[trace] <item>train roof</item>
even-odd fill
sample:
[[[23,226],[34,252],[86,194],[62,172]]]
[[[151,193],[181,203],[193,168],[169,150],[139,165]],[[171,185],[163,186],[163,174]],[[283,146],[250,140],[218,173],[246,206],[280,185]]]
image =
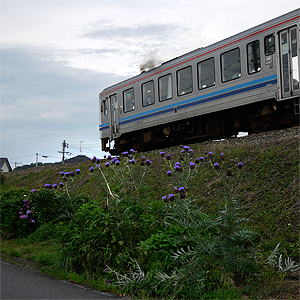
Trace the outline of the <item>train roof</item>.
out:
[[[297,9],[282,15],[260,24],[253,27],[244,31],[207,46],[198,48],[182,55],[174,58],[162,63],[158,66],[147,71],[144,71],[134,76],[112,85],[102,90],[100,94],[105,94],[113,91],[121,87],[125,86],[129,83],[133,83],[137,80],[142,80],[149,77],[154,74],[162,68],[172,68],[172,66],[177,65],[184,61],[195,58],[203,53],[208,52],[213,49],[223,48],[222,46],[230,44],[230,41],[237,40],[241,40],[253,32],[262,31],[266,28],[272,27],[272,24],[282,23],[286,20],[294,16],[300,16],[300,8]]]

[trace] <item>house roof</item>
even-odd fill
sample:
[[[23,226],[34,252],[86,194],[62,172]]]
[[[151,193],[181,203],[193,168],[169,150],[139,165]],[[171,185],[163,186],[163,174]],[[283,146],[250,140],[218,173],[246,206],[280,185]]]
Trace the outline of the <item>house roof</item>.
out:
[[[2,168],[4,165],[6,163],[10,173],[12,170],[12,169],[9,162],[7,158],[0,158],[0,168],[2,172]]]

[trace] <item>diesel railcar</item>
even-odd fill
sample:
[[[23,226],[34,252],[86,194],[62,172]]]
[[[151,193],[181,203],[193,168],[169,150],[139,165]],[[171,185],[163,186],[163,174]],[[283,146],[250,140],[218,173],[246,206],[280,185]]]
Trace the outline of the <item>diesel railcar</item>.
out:
[[[164,63],[157,67],[104,89],[99,95],[100,117],[99,127],[102,150],[117,154],[130,148],[138,150],[150,150],[177,144],[234,135],[241,131],[252,133],[285,126],[292,126],[299,123],[299,107],[300,89],[299,85],[300,47],[299,43],[300,29],[300,8],[207,47],[198,49]]]

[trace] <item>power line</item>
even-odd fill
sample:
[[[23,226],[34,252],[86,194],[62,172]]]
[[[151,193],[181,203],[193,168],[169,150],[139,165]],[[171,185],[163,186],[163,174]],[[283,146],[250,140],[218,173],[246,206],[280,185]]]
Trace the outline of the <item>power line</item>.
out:
[[[22,157],[12,158],[9,160],[13,160],[27,157],[34,156],[37,154],[29,154],[31,155],[22,156]]]

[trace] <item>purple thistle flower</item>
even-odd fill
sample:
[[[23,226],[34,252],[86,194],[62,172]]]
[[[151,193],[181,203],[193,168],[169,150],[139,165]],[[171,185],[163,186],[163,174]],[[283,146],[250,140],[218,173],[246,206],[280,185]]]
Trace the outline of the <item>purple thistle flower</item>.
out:
[[[146,165],[149,166],[150,166],[151,162],[152,163],[148,158],[146,161]]]
[[[241,162],[238,163],[238,168],[241,169],[243,168],[243,163]]]
[[[132,159],[131,162],[131,164],[135,164],[135,159]]]
[[[80,174],[81,170],[80,169],[76,169],[76,173],[79,174]]]
[[[185,146],[182,148],[186,151],[187,151],[191,148],[189,146]]]
[[[126,152],[122,152],[122,155],[126,157],[126,155],[127,157],[129,153],[127,152],[129,151],[124,151]]]
[[[164,152],[160,152],[160,156],[163,157],[164,157],[165,153]]]
[[[57,189],[57,184],[55,182],[52,187],[55,189]]]
[[[176,165],[180,166],[180,164],[181,163],[177,162],[175,163],[175,167]]]
[[[180,153],[183,154],[185,153],[185,150],[181,150]]]
[[[108,160],[111,160],[112,158],[111,154],[110,156],[109,154],[107,157]]]
[[[201,162],[204,161],[204,157],[199,157],[199,161]]]
[[[222,161],[224,158],[224,153],[222,151],[221,156]]]
[[[213,156],[213,152],[209,152],[208,155],[208,157],[212,157]]]
[[[190,163],[189,167],[190,165],[190,169],[194,169],[195,167],[195,163],[191,162]]]
[[[59,185],[62,189],[63,186],[63,183],[61,182],[60,181]]]
[[[181,169],[180,165],[175,165],[174,170],[179,172],[180,170],[181,172]]]
[[[200,162],[199,158],[196,158],[195,160],[195,164],[199,164]]]
[[[105,165],[107,168],[111,165],[110,164],[109,162],[106,162]]]
[[[169,153],[167,156],[167,160],[171,160],[171,155]]]
[[[75,175],[75,174],[72,170],[70,173],[70,176],[74,177]]]
[[[142,156],[142,161],[145,161],[146,160],[145,156]]]
[[[60,172],[60,174],[62,177],[66,174],[64,172]]]
[[[184,190],[184,187],[181,187],[177,190],[181,193],[184,192],[185,188]]]
[[[167,197],[165,196],[162,197],[163,202],[167,203],[168,201]]]
[[[175,193],[176,192],[178,192],[178,189],[176,185],[174,188]]]
[[[169,198],[170,201],[174,201],[175,199],[175,198],[174,194],[169,194],[168,198]]]
[[[218,163],[214,163],[214,169],[217,170],[219,169],[219,164]]]
[[[135,154],[136,151],[134,149],[130,149],[130,153]]]
[[[69,172],[65,172],[65,176],[68,177],[69,177],[70,173]]]
[[[89,171],[90,169],[90,172],[94,172],[94,167],[90,167]]]
[[[97,159],[96,156],[93,156],[94,157],[90,160],[94,163]]]
[[[172,173],[169,169],[167,172],[167,176],[171,177],[170,176],[172,175]]]
[[[31,192],[32,193],[36,192],[36,190],[34,189],[32,189]]]
[[[116,161],[115,159],[115,163],[118,167],[120,165],[120,161],[117,159]]]

